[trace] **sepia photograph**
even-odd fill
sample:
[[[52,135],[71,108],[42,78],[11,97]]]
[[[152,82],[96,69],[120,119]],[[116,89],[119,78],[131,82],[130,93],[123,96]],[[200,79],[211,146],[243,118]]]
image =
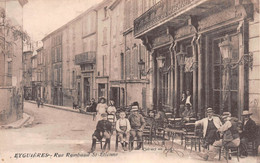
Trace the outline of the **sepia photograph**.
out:
[[[260,163],[260,23],[259,0],[0,0],[0,163],[100,163],[132,163],[137,162],[157,163],[164,162],[187,163]]]

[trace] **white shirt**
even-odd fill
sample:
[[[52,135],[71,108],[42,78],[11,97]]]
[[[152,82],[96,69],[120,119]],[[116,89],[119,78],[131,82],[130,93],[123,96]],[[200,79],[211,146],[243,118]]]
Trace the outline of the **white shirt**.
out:
[[[191,106],[191,100],[190,102],[191,96],[190,94],[189,96],[187,96],[185,104],[190,104]]]

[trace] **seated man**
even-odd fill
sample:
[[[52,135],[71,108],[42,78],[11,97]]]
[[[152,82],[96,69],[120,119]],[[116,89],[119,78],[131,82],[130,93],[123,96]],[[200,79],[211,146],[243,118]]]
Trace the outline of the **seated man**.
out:
[[[105,143],[104,148],[101,150],[104,151],[106,150],[106,146],[108,145],[107,153],[110,149],[110,141],[112,130],[112,123],[107,120],[107,115],[108,114],[104,113],[101,114],[102,120],[99,120],[97,124],[96,129],[92,136],[92,145],[90,153],[94,152],[96,147],[96,142],[97,140],[101,141],[104,138],[106,140]]]
[[[208,158],[213,159],[217,155],[220,148],[222,148],[222,146],[227,147],[238,147],[240,143],[239,133],[238,132],[237,121],[233,120],[232,121],[231,114],[228,112],[224,112],[222,118],[224,122],[224,123],[218,130],[222,135],[223,133],[223,138],[213,143],[214,148],[207,151],[205,152],[207,153],[198,153],[198,154],[201,158],[202,156],[204,160],[208,160]]]
[[[241,140],[240,151],[241,151],[241,155],[246,156],[248,155],[247,150],[247,146],[248,142],[252,142],[257,138],[256,133],[257,128],[256,127],[256,123],[249,117],[253,114],[246,110],[244,110],[242,114],[243,118],[242,127],[242,132],[240,136]]]
[[[143,116],[142,115],[138,113],[138,108],[139,110],[138,106],[132,106],[131,112],[132,112],[129,117],[130,127],[131,125],[130,136],[131,134],[130,139],[130,143],[131,141],[130,147],[132,151],[133,147],[133,141],[135,137],[136,136],[137,136],[138,144],[137,148],[135,149],[138,150],[142,147],[142,141],[141,143],[143,130],[146,124],[146,123]]]
[[[213,116],[213,110],[212,108],[208,108],[207,111],[207,117],[202,119],[195,122],[195,126],[202,126],[203,130],[203,135],[204,141],[202,147],[205,148],[210,145],[211,145],[217,140],[219,136],[217,132],[217,131],[220,127],[222,124],[222,123],[219,117]]]
[[[123,150],[125,151],[127,150],[127,146],[129,141],[130,133],[129,133],[131,129],[130,123],[128,119],[126,118],[124,117],[126,117],[126,113],[125,112],[121,110],[119,116],[120,117],[116,122],[116,129],[118,133],[119,140],[121,143]]]

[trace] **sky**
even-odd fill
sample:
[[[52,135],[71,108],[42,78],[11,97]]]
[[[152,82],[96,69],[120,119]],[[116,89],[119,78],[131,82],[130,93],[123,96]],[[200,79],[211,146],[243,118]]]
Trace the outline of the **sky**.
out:
[[[12,17],[19,19],[16,21],[20,22],[22,21],[19,15],[23,15],[23,27],[26,32],[30,35],[32,40],[37,41],[41,40],[48,34],[65,24],[92,6],[102,1],[103,0],[28,0],[28,2],[23,8],[23,12],[17,1],[15,2],[7,0],[7,14]]]

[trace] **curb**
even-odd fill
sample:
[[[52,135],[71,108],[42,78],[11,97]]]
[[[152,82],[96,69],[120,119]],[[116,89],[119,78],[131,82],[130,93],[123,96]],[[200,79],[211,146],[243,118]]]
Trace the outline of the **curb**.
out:
[[[43,104],[43,106],[45,106],[61,110],[68,111],[76,113],[89,115],[93,116],[93,113],[90,113],[83,110],[82,109],[72,110],[67,109],[60,106],[48,104]],[[32,103],[32,104],[36,104],[36,102],[34,101],[30,101],[26,100],[25,102]]]
[[[17,129],[22,127],[28,120],[32,118],[29,114],[25,113],[23,113],[23,118],[21,119],[6,125],[2,125],[0,128],[3,129]]]

